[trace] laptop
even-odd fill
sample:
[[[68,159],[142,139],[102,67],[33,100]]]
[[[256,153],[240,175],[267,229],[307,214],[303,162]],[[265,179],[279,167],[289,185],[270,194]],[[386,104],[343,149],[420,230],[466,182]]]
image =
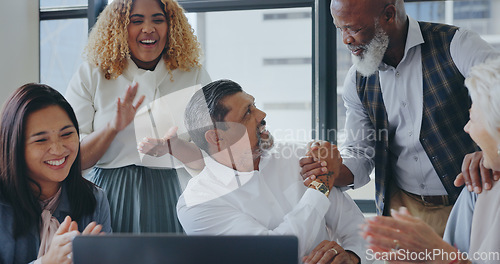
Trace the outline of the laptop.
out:
[[[230,264],[298,264],[298,239],[294,236],[195,236],[164,234],[139,235],[127,234],[112,234],[101,236],[77,236],[73,241],[73,258],[74,264],[94,264],[98,263],[117,264],[150,264],[161,263],[184,264],[205,263]]]

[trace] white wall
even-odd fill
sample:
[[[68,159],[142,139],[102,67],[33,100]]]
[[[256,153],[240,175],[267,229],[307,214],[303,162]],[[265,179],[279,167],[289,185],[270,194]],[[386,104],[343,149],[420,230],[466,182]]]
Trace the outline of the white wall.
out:
[[[0,103],[2,105],[11,92],[23,84],[30,82],[39,82],[39,5],[37,0],[16,0],[12,1],[6,1],[2,3],[2,8],[0,8],[0,16],[3,22],[0,28],[0,34],[2,41],[0,41],[0,82]]]

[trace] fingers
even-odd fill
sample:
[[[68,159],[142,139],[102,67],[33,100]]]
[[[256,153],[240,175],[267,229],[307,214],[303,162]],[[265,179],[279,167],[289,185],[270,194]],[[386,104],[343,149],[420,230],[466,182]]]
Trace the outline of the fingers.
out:
[[[366,237],[366,241],[370,244],[370,249],[373,245],[373,248],[374,252],[376,247],[379,251],[390,251],[394,249],[398,250],[400,246],[399,241],[398,239],[395,239],[391,237],[386,237],[379,235],[370,235]]]
[[[128,87],[123,100],[125,102],[123,103],[128,103],[132,104],[133,101],[137,93],[138,89],[138,83],[134,82],[133,83],[128,86],[130,87]]]
[[[299,160],[299,166],[302,167],[308,164],[311,164],[315,162],[312,156],[307,156],[307,155],[303,157]]]
[[[324,240],[317,246],[311,251],[309,255],[304,257],[303,260],[304,263],[330,263],[333,258],[338,254],[344,251],[343,248],[338,245],[335,241],[332,241]]]
[[[145,137],[142,141],[138,143],[137,148],[140,153],[150,155],[156,157],[160,157],[166,154],[169,150],[166,143],[164,139],[160,139]]]
[[[493,171],[493,177],[494,181],[498,181],[500,178],[500,171]]]
[[[457,187],[459,187],[465,184],[465,182],[464,177],[462,173],[460,173],[456,178],[454,182],[454,185]]]
[[[171,139],[177,136],[178,126],[174,126],[168,130],[166,134],[165,134],[163,139],[166,140]]]
[[[97,223],[96,222],[92,222],[88,224],[84,230],[83,229],[82,235],[86,235],[90,234],[93,229],[97,226]]]
[[[341,251],[343,252],[340,252],[336,255],[331,263],[334,264],[338,264],[353,263],[358,263],[358,259],[356,262],[354,262],[350,255],[345,251]],[[326,263],[330,263],[331,262],[324,262]]]
[[[134,109],[137,110],[142,104],[145,99],[145,97],[143,94],[139,99],[137,103],[135,104]]]
[[[470,192],[475,191],[473,192],[479,193],[481,192],[480,173],[480,165],[482,158],[482,153],[483,152],[479,151],[466,155],[462,164],[462,172],[466,186]]]
[[[75,236],[79,235],[79,232],[77,231],[72,231],[59,235],[55,235],[51,243],[51,250],[54,246],[54,249],[62,247],[66,245],[71,242],[74,238]]]
[[[305,179],[313,175],[320,175],[324,174],[328,172],[327,166],[327,162],[325,161],[319,161],[310,164],[304,165],[301,170],[301,175],[303,179]]]
[[[336,244],[335,245],[329,248],[324,252],[322,257],[317,261],[318,264],[335,263],[335,259],[336,259],[340,256],[341,260],[343,257],[349,257],[340,245]],[[339,263],[346,263],[344,262],[336,262]],[[313,262],[311,263],[315,263],[317,262]]]
[[[101,233],[102,229],[102,225],[99,225],[95,222],[90,222],[82,233],[82,235],[97,235]]]
[[[102,233],[103,226],[99,224],[100,225],[96,225],[92,231],[91,229],[90,235],[98,235]]]
[[[480,175],[480,167],[481,159],[473,159],[470,164],[469,167],[469,172],[471,184],[474,192],[478,194],[482,191]]]
[[[132,106],[134,109],[138,109],[142,104],[145,99],[145,96],[143,95],[141,96],[135,105],[133,105],[133,103],[138,91],[138,83],[134,82],[128,87],[128,88],[124,97],[122,101],[119,97],[118,100],[118,106],[120,106],[123,100],[123,104],[125,104],[132,105]]]
[[[469,172],[469,169],[473,154],[467,154],[464,158],[462,165],[462,176],[464,183],[466,186],[469,192],[470,192],[474,191],[472,189]]]
[[[61,235],[70,231],[69,228],[71,224],[71,218],[70,216],[66,216],[64,220],[60,225],[56,232],[56,235]]]
[[[491,170],[484,167],[483,163],[484,161],[484,159],[482,159],[479,166],[480,170],[480,180],[482,181],[475,184],[478,185],[478,186],[484,188],[484,190],[490,190],[492,185],[493,175]],[[481,192],[481,190],[478,191]]]
[[[72,221],[69,228],[69,231],[78,231],[78,226],[77,222],[73,221]]]
[[[367,241],[369,237],[382,237],[393,240],[401,238],[401,234],[406,232],[401,232],[400,229],[390,225],[377,223],[372,221],[366,221],[366,223],[361,225],[362,235]],[[408,228],[400,225],[399,225],[404,231]],[[384,248],[382,244],[378,244],[373,244]],[[411,229],[411,224],[407,223],[407,224]]]
[[[402,233],[406,233],[413,229],[416,222],[420,221],[419,220],[410,216],[401,214],[396,216],[396,213],[393,217],[381,216],[377,216],[365,219],[365,224],[361,225],[362,231],[368,235],[373,234],[381,235],[386,236],[398,236]],[[400,219],[396,219],[397,216]]]

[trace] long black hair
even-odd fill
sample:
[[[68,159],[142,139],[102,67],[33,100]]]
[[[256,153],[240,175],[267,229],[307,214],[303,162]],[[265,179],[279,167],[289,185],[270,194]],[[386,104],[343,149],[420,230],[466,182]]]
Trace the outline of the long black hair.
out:
[[[78,132],[79,132],[77,120],[73,110],[70,105],[60,93],[49,86],[41,84],[29,83],[17,89],[5,103],[2,112],[0,126],[0,196],[12,206],[14,215],[14,237],[18,237],[27,233],[34,224],[38,227],[41,216],[41,207],[39,203],[41,187],[28,176],[27,167],[25,159],[25,138],[26,120],[31,113],[50,106],[59,106],[66,112]],[[79,149],[76,158],[70,169],[69,173],[64,182],[70,205],[72,219],[77,221],[83,216],[94,212],[96,205],[96,200],[93,193],[95,186],[81,176],[81,164],[80,153]],[[33,190],[30,183],[34,183],[39,189],[39,193]]]

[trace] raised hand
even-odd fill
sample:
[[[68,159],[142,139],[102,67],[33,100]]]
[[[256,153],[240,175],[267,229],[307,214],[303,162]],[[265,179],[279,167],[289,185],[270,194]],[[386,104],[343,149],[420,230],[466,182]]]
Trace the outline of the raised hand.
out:
[[[373,252],[392,252],[395,254],[382,254],[379,256],[390,256],[394,258],[390,260],[402,260],[411,262],[430,263],[448,263],[452,260],[439,258],[431,259],[427,258],[425,253],[434,251],[438,249],[444,252],[456,252],[455,248],[447,243],[428,225],[420,219],[411,215],[406,208],[402,207],[399,211],[391,210],[392,217],[378,216],[367,219],[361,228],[364,239],[369,243],[368,248]],[[401,259],[407,252],[413,252],[421,258],[416,259]]]
[[[71,217],[67,216],[63,222],[61,223],[52,240],[48,251],[42,258],[42,263],[47,264],[57,263],[68,264],[72,264],[72,241],[74,237],[78,235],[78,231],[74,229],[74,222],[71,221]]]
[[[125,95],[123,99],[118,98],[117,103],[117,109],[115,115],[113,119],[109,124],[113,130],[118,132],[122,130],[131,123],[135,116],[137,110],[141,105],[146,97],[142,95],[134,106],[133,102],[137,93],[138,87],[138,83],[132,83],[128,88]]]
[[[171,148],[172,144],[168,144],[178,139],[177,134],[178,126],[173,126],[175,127],[170,128],[164,136],[164,137],[159,139],[147,137],[140,142],[137,147],[140,153],[141,153],[153,156],[158,157],[162,156],[172,151]]]

